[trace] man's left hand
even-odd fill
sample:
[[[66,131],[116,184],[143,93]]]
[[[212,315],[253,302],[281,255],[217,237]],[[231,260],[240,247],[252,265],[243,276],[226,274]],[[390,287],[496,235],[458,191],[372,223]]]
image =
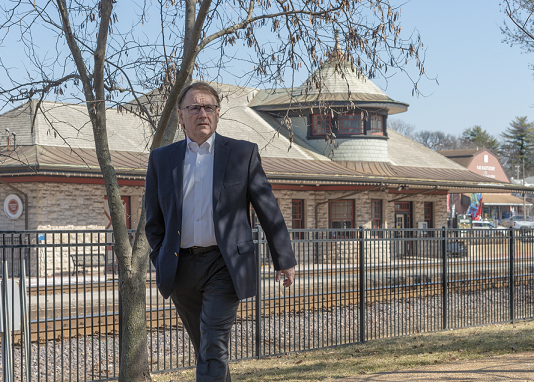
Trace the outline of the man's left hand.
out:
[[[294,281],[295,275],[295,267],[293,267],[288,269],[277,271],[276,270],[275,277],[275,281],[278,282],[280,281],[281,274],[285,274],[285,279],[283,280],[283,284],[286,288],[292,285]]]

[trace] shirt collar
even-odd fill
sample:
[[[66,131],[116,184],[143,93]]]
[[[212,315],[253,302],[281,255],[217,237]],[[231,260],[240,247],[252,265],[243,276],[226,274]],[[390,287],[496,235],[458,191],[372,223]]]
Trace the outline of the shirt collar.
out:
[[[186,134],[186,136],[187,150],[191,151],[193,147],[205,148],[207,153],[212,153],[213,151],[215,136],[215,132],[199,147],[197,143],[192,141]],[[197,151],[199,150],[194,150]]]

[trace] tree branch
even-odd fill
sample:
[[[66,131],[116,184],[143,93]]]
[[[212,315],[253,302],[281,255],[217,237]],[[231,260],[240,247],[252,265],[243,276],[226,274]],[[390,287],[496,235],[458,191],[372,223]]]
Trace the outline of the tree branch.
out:
[[[200,33],[211,4],[211,0],[202,1],[191,37],[191,43],[189,49],[185,50],[180,69],[176,77],[175,82],[170,92],[165,106],[158,123],[158,126],[154,135],[151,150],[160,147],[162,142],[165,130],[170,118],[172,111],[175,106],[179,94],[190,73],[199,52],[198,45],[196,49],[191,48],[197,45],[200,38]]]
[[[62,29],[65,34],[66,40],[74,60],[83,85],[84,93],[87,102],[93,102],[95,98],[91,86],[91,82],[83,58],[74,38],[74,34],[70,25],[69,17],[65,0],[57,0],[58,9],[62,19],[63,27]]]
[[[260,20],[270,19],[285,16],[295,16],[302,15],[316,17],[324,15],[328,15],[329,13],[334,12],[343,8],[343,6],[336,7],[319,12],[314,12],[302,10],[298,10],[288,11],[253,17],[251,17],[253,6],[254,1],[251,1],[250,4],[249,12],[246,19],[243,22],[235,24],[230,27],[226,28],[207,37],[196,47],[198,51],[202,50],[205,46],[214,40],[222,36],[230,34],[235,32],[238,30],[243,29],[250,24]]]
[[[132,94],[135,99],[136,102],[146,116],[153,130],[156,130],[156,125],[150,114],[146,108],[140,101],[138,98],[133,86],[128,75],[127,74],[124,70],[124,69],[112,62],[108,61],[106,61],[107,63],[122,72],[127,81],[130,88],[128,91]]]
[[[527,30],[525,26],[528,20],[528,18],[524,25],[521,25],[512,15],[516,13],[517,9],[512,12],[510,5],[508,1],[506,1],[507,5],[507,7],[505,10],[506,13],[509,18],[516,26],[518,28],[526,35],[533,40],[534,40],[534,35]],[[532,12],[529,16],[529,19],[532,14]]]
[[[24,95],[22,99],[27,99],[38,93],[46,93],[52,88],[59,86],[63,83],[71,79],[82,79],[79,75],[75,74],[71,74],[56,80],[46,80],[24,83],[14,87],[10,89],[1,89],[0,94],[9,94],[16,91],[21,89],[19,94]],[[34,90],[33,88],[28,91],[23,90],[25,87],[37,85],[41,85],[42,84],[46,84],[43,88],[39,90]],[[9,99],[10,101],[21,100],[12,97]]]

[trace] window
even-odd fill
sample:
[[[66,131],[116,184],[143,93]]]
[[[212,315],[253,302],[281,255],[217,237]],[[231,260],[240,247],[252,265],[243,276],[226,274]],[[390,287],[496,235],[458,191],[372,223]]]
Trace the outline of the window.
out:
[[[398,212],[411,212],[411,202],[395,202],[395,211]]]
[[[486,153],[484,156],[484,163],[488,163],[489,159],[488,155]]]
[[[378,115],[374,114],[376,115],[371,115],[370,119],[371,129],[371,133],[374,135],[383,135],[383,117],[382,115]]]
[[[331,130],[331,117],[330,115],[320,114],[315,114],[317,115],[312,115],[312,135],[323,135],[330,134]]]
[[[292,229],[304,229],[304,200],[298,200],[292,199]],[[293,232],[293,239],[304,239],[304,232]]]
[[[122,204],[124,205],[126,217],[126,223],[127,229],[131,229],[131,206],[130,208],[131,203],[130,196],[121,196]],[[107,201],[105,204],[105,208],[104,213],[106,217],[108,220],[108,224],[105,229],[111,229],[112,227],[111,217],[109,213],[108,214],[109,209]],[[108,200],[107,196],[104,196],[105,200]]]
[[[382,200],[371,200],[371,215],[372,229],[379,229],[383,228],[382,225]]]
[[[427,224],[427,228],[433,228],[433,207],[432,202],[424,202],[424,220]]]
[[[394,209],[395,207],[395,224],[396,228],[412,228],[412,202],[395,202]]]
[[[330,228],[339,229],[347,229],[354,228],[354,200],[342,200],[329,203],[329,224]],[[342,231],[339,235],[335,234],[334,235],[342,238],[346,238],[353,237],[353,232],[347,233]]]
[[[303,200],[294,200],[296,199],[292,200],[292,228],[295,229],[300,229],[304,228]]]
[[[350,135],[363,134],[363,127],[361,118],[361,114],[343,114],[339,116],[339,125],[337,130],[338,134],[345,134]]]

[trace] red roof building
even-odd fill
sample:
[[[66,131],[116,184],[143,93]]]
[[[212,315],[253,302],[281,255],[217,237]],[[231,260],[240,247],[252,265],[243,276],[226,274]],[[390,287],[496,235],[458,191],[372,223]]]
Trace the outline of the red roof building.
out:
[[[510,183],[510,180],[503,169],[497,156],[490,151],[484,148],[480,149],[444,150],[438,152],[471,171],[494,180]],[[522,214],[523,204],[523,199],[510,194],[494,194],[488,193],[483,195],[482,217],[490,219],[499,220],[506,218],[518,211]],[[470,194],[465,195],[459,194],[451,194],[450,200],[457,214],[463,214],[467,212],[470,202]],[[525,206],[531,206],[531,203],[525,203]]]

